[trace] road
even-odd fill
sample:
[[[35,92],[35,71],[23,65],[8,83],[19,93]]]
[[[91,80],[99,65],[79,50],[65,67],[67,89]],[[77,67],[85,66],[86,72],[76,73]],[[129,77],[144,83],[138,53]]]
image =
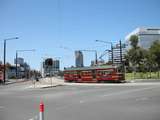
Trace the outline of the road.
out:
[[[98,86],[94,85],[86,86],[80,85],[82,86],[60,86],[51,88],[39,89],[26,89],[27,83],[21,83],[8,85],[4,86],[0,86],[0,120],[35,120],[39,113],[39,104],[42,99],[45,105],[45,120],[160,120],[160,84],[158,81],[157,83],[143,84],[139,83],[131,85],[133,83],[127,84],[123,84],[103,86]]]

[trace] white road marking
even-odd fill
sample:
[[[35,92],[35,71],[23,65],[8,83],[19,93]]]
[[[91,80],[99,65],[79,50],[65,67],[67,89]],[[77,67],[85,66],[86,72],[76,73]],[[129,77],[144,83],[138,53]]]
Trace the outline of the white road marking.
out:
[[[4,109],[5,107],[4,106],[0,106],[0,109]]]
[[[141,98],[137,98],[136,101],[142,101],[149,100],[149,98],[147,97],[143,97]]]
[[[27,120],[38,120],[38,116],[36,116],[34,117]]]
[[[104,97],[116,95],[127,94],[134,92],[139,92],[140,91],[147,90],[155,88],[159,88],[159,86],[157,87],[150,87],[137,89],[125,91],[122,91],[114,93],[106,94],[99,97]]]
[[[80,100],[80,103],[84,103],[85,101],[84,100]]]

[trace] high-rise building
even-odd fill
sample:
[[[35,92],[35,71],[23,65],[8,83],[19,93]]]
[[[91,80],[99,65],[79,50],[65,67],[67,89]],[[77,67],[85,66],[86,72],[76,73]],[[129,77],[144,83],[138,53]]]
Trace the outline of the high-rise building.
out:
[[[83,53],[80,51],[75,51],[75,63],[76,67],[83,67],[84,66],[83,63]]]
[[[125,38],[126,41],[128,45],[128,48],[130,48],[130,42],[129,40],[132,35],[137,35],[139,39],[138,45],[143,48],[145,49],[149,49],[151,45],[152,45],[154,41],[159,40],[160,40],[160,28],[156,28],[150,27],[152,28],[147,28],[143,27],[145,28],[138,28],[136,29],[132,32],[128,34]]]

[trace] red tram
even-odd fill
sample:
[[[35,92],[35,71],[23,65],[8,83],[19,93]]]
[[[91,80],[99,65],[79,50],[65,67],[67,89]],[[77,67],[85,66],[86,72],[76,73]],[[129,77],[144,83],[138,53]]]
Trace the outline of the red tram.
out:
[[[66,68],[64,71],[64,78],[65,82],[105,82],[109,81],[116,82],[121,82],[125,80],[124,74],[121,72],[120,71],[119,67],[111,65],[107,65],[103,66],[96,66],[90,67],[74,68]]]

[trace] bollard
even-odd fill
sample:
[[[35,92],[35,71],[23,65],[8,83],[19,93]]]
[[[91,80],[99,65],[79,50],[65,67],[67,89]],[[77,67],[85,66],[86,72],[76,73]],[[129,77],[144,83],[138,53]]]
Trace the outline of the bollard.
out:
[[[44,120],[44,106],[43,102],[40,102],[39,111],[40,112],[39,115],[39,120]]]

